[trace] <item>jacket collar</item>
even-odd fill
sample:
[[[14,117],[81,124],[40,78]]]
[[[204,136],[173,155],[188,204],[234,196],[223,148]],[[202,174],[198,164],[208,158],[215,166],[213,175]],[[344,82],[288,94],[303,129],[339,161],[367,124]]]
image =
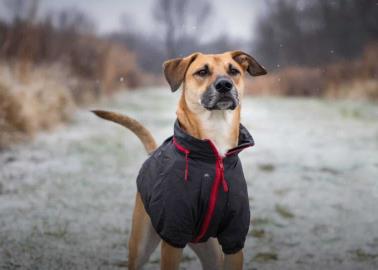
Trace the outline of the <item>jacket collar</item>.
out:
[[[208,158],[213,159],[218,157],[216,153],[214,153],[214,147],[213,143],[209,140],[201,140],[194,137],[185,132],[180,126],[179,120],[176,120],[174,126],[174,139],[177,143],[190,152],[190,157]],[[237,154],[246,148],[254,145],[254,141],[251,135],[245,127],[241,123],[239,129],[239,134],[238,145],[230,150],[226,153],[226,157],[238,155]]]

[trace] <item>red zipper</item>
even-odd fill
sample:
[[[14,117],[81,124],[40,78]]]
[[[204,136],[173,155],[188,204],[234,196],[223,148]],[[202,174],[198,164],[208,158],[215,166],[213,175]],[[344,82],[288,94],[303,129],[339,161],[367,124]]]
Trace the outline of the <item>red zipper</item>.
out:
[[[224,176],[224,167],[223,158],[219,154],[216,147],[211,140],[205,140],[209,143],[216,158],[216,172],[215,176],[211,190],[207,211],[205,215],[204,220],[201,226],[200,231],[198,235],[192,242],[196,243],[200,241],[204,236],[209,228],[212,217],[213,217],[217,200],[219,188],[220,184],[222,184],[224,192],[228,192],[229,188],[226,180]],[[185,180],[188,181],[188,169],[189,163],[188,165],[190,151],[178,143],[175,137],[173,137],[173,143],[177,149],[185,154],[186,167],[185,168]],[[236,149],[233,151],[227,153],[226,156],[230,155],[236,151],[240,151],[244,148],[249,147],[248,146],[241,148]]]
[[[226,193],[229,189],[226,181],[224,177],[224,169],[223,158],[219,154],[214,144],[209,140],[207,140],[211,147],[213,152],[216,157],[216,173],[214,181],[211,190],[208,207],[204,220],[201,226],[199,234],[193,241],[194,243],[198,242],[203,238],[207,231],[210,225],[211,220],[213,216],[215,208],[218,195],[219,187],[222,181],[223,188]]]

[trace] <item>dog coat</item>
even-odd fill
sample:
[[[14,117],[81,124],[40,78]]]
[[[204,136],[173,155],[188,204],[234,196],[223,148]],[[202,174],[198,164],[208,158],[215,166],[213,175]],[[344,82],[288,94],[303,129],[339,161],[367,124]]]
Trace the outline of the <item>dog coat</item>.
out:
[[[188,135],[180,126],[177,119],[174,126],[174,135],[165,140],[161,146],[155,150],[149,158],[144,162],[137,178],[137,187],[142,199],[145,208],[150,218],[154,228],[161,238],[174,247],[183,248],[190,242],[194,243],[207,241],[211,237],[217,237],[224,253],[229,254],[235,253],[243,248],[250,222],[250,214],[248,192],[240,160],[237,154],[243,149],[254,145],[253,138],[244,126],[240,125],[238,146],[228,151],[224,159],[219,155],[215,146],[210,140],[201,140]]]

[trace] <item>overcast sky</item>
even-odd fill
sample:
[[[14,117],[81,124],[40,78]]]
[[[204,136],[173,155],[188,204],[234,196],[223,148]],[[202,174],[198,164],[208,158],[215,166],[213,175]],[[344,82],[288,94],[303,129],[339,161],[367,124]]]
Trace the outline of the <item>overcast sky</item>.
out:
[[[121,26],[120,22],[120,18],[122,14],[128,15],[133,27],[144,32],[151,33],[156,30],[154,20],[151,15],[154,4],[156,0],[138,0],[134,1],[126,0],[110,0],[106,1],[86,0],[40,0],[41,8],[42,13],[63,8],[76,7],[84,11],[94,19],[97,26],[97,30],[101,33],[105,33],[110,31],[119,30]],[[211,0],[214,11],[211,18],[208,32],[210,36],[215,36],[222,32],[226,32],[230,36],[234,38],[249,39],[251,34],[256,17],[261,9],[261,4],[263,0]]]

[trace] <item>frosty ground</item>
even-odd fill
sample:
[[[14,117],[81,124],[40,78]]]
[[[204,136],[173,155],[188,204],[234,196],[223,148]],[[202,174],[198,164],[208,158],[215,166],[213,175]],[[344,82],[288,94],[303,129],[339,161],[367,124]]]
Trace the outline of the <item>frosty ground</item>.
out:
[[[366,102],[332,101],[293,98],[285,99],[247,97],[243,105],[242,122],[251,132],[256,142],[256,146],[240,154],[248,184],[252,214],[251,226],[245,249],[245,269],[378,269],[378,106]],[[133,134],[121,127],[94,117],[87,108],[77,112],[72,122],[53,132],[40,135],[31,143],[14,147],[0,153],[0,269],[121,269],[127,257],[127,242],[136,187],[135,180],[139,168],[146,156],[142,145]],[[179,93],[172,94],[165,89],[148,89],[141,91],[127,92],[93,108],[110,109],[126,113],[141,121],[155,134],[157,141],[161,142],[172,133],[176,104]],[[200,269],[199,262],[189,249],[185,249],[181,269]],[[155,252],[145,269],[158,269],[159,253]]]

